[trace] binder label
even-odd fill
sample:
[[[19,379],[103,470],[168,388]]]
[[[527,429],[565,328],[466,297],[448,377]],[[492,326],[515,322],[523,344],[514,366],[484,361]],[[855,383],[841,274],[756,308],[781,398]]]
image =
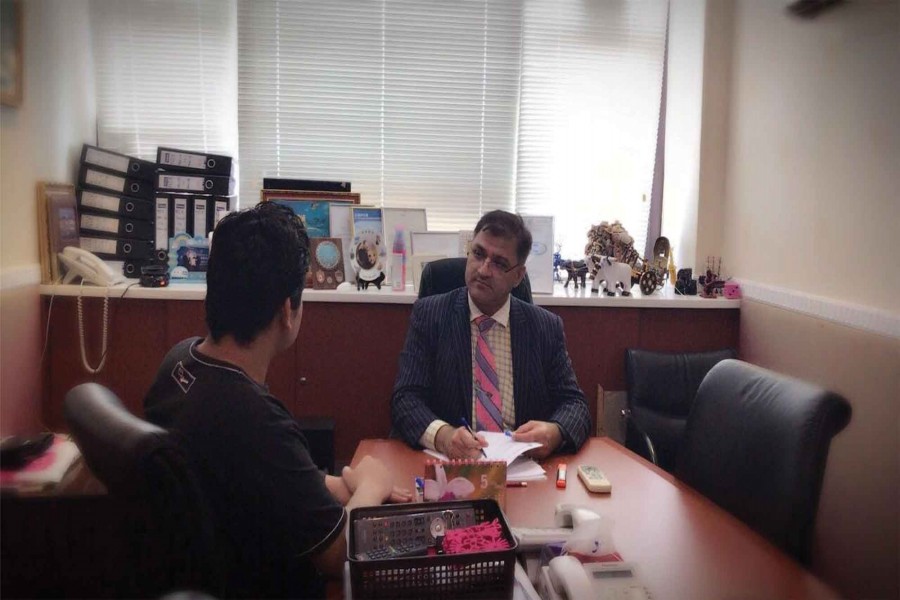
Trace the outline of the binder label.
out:
[[[88,169],[85,174],[85,180],[86,184],[93,185],[104,188],[124,192],[126,182],[125,178]]]
[[[83,249],[96,254],[116,254],[116,240],[93,238],[80,237],[80,247]]]
[[[213,227],[217,226],[219,222],[228,212],[228,203],[224,201],[216,201],[215,204],[214,222]]]
[[[181,176],[160,174],[160,188],[165,189],[185,190],[201,192],[204,191],[204,176]]]
[[[163,248],[168,249],[168,197],[157,197],[155,205],[156,209],[156,231],[155,238],[156,248],[161,249]]]
[[[202,155],[164,150],[162,153],[160,164],[168,166],[179,167],[183,167],[195,169],[206,169],[206,157]]]
[[[118,197],[110,196],[93,192],[91,192],[84,190],[81,197],[83,206],[115,212],[118,211],[119,205],[119,201]]]
[[[174,198],[174,211],[173,234],[182,233],[187,233],[187,198]]]
[[[194,236],[206,237],[207,209],[207,203],[206,199],[200,198],[194,198]]]
[[[114,234],[118,232],[118,220],[113,218],[109,218],[92,215],[82,214],[81,217],[81,228],[110,233]]]
[[[85,162],[120,172],[128,173],[129,158],[125,156],[120,156],[112,154],[93,148],[88,148],[86,152]]]

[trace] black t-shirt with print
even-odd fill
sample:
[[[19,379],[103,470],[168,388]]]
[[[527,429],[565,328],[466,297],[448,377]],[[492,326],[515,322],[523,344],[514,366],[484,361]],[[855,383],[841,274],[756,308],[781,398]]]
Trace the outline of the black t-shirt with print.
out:
[[[323,475],[310,458],[307,443],[297,424],[282,403],[238,368],[199,353],[196,347],[203,338],[190,338],[179,343],[167,354],[143,403],[147,420],[178,433],[213,510],[219,544],[227,558],[225,568],[229,596],[256,596],[323,597],[324,583],[309,558],[327,548],[342,530],[346,513],[326,488]]]

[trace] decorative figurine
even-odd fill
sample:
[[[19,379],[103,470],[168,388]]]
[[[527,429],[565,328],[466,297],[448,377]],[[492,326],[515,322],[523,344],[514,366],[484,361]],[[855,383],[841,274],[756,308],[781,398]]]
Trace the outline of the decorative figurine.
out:
[[[715,298],[722,295],[725,282],[720,277],[721,261],[721,257],[707,256],[707,262],[706,275],[701,277],[699,283],[702,287],[699,291],[700,296],[706,298]]]
[[[580,281],[582,289],[586,287],[586,276],[588,272],[588,268],[584,260],[567,260],[562,262],[562,267],[566,270],[568,277],[563,287],[567,288],[570,281],[575,280],[575,289],[578,289]]]
[[[632,271],[630,265],[615,260],[608,257],[600,257],[599,262],[599,267],[597,267],[593,276],[591,292],[599,292],[600,283],[602,280],[605,293],[608,296],[615,296],[617,291],[623,296],[630,296],[631,280]],[[590,262],[594,262],[594,257],[590,257]]]
[[[555,247],[555,251],[553,254],[553,277],[554,281],[558,282],[562,282],[562,276],[561,278],[560,268],[563,262],[561,255],[561,244],[556,243]]]
[[[596,272],[599,268],[603,257],[612,258],[631,267],[631,286],[638,282],[643,295],[652,294],[657,288],[662,286],[668,275],[668,261],[671,253],[668,239],[660,236],[654,245],[654,256],[651,260],[643,259],[634,248],[634,241],[619,221],[610,224],[604,220],[600,225],[592,226],[588,233],[588,241],[584,251],[593,264],[591,276],[596,277]]]

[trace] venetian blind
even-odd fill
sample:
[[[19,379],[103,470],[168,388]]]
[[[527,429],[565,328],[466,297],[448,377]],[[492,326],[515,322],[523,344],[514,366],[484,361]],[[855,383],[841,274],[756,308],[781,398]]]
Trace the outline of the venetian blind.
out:
[[[242,166],[241,193],[246,199],[258,193],[264,176],[350,181],[364,203],[387,206],[426,207],[431,230],[471,229],[480,214],[494,208],[514,209],[513,188],[521,42],[521,1],[505,0],[452,2],[415,0],[339,2],[321,1],[239,0],[239,113]]]
[[[154,161],[158,145],[237,156],[237,31],[235,0],[91,0],[91,14],[96,80],[98,145]]]
[[[635,240],[635,248],[642,252],[645,246],[659,120],[668,4],[666,0],[584,1],[527,0],[524,15],[516,193],[518,211],[529,214],[555,216],[556,241],[563,244],[563,256],[578,256],[583,252],[588,226],[606,220],[620,220]]]

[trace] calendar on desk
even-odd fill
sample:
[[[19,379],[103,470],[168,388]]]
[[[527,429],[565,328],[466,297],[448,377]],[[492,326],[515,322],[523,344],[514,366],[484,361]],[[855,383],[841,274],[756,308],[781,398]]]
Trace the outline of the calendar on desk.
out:
[[[505,461],[461,460],[440,461],[436,460],[428,460],[425,467],[425,481],[424,500],[429,501],[436,501],[484,499],[495,499],[502,510],[505,508],[507,465]]]

